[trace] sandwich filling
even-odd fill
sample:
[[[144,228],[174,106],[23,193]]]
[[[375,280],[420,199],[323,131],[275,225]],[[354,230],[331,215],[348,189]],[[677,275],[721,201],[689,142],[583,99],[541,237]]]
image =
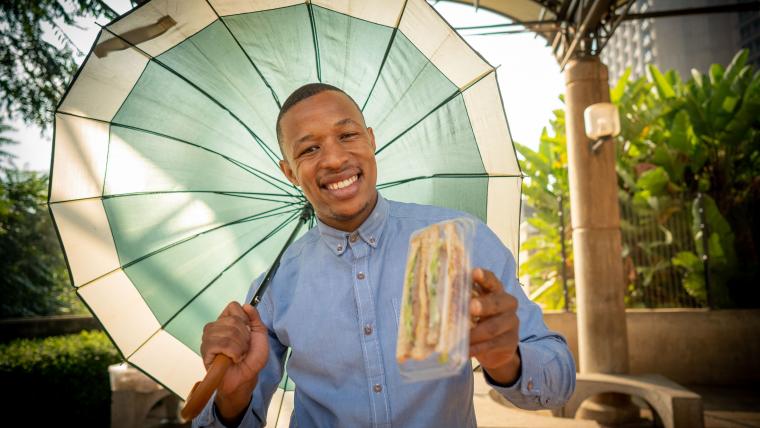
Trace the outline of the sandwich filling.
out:
[[[461,319],[463,309],[457,303],[465,286],[464,257],[463,243],[456,225],[451,223],[433,225],[415,234],[410,241],[410,250],[407,260],[402,301],[402,309],[396,355],[398,363],[402,363],[408,359],[419,360],[427,359],[434,353],[438,353],[439,363],[445,363],[448,359],[448,351],[456,334],[457,320]]]

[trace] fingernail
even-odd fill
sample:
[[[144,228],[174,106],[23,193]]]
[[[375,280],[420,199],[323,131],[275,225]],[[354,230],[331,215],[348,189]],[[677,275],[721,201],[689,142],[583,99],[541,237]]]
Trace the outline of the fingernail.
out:
[[[472,300],[471,303],[470,309],[472,314],[479,314],[482,309],[482,307],[481,303],[477,300]]]

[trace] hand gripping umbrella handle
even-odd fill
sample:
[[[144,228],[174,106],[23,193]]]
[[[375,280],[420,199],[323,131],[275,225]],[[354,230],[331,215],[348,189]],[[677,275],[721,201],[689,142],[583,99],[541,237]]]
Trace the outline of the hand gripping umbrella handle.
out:
[[[207,404],[213,393],[217,388],[221,382],[227,370],[232,364],[231,359],[224,354],[216,355],[203,380],[194,385],[180,413],[181,417],[185,420],[189,420],[195,418]],[[313,210],[310,204],[307,203],[301,213],[298,224],[291,234],[288,240],[281,250],[252,299],[251,303],[254,307],[258,305],[262,296],[272,279],[278,268],[281,257],[287,248],[292,242],[301,228],[313,215]]]
[[[207,372],[203,380],[195,383],[180,414],[184,420],[189,420],[195,418],[205,406],[213,393],[219,385],[229,367],[232,363],[232,360],[224,354],[217,354]]]

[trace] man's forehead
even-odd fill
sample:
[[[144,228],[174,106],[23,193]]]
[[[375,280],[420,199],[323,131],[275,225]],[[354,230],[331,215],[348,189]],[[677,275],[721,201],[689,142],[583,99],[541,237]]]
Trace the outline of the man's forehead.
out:
[[[284,134],[287,133],[291,137],[301,138],[292,134],[292,132],[306,132],[306,130],[297,128],[309,127],[317,124],[321,126],[338,126],[355,124],[363,125],[363,116],[361,112],[348,96],[336,91],[325,91],[301,101],[283,115],[281,125]]]

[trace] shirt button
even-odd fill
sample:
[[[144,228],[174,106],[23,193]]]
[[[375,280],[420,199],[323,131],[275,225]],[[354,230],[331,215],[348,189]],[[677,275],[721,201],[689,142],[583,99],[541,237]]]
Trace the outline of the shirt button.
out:
[[[364,327],[364,334],[367,335],[371,335],[373,330],[371,325],[370,324],[366,324]]]
[[[359,272],[357,275],[357,277],[359,280],[363,280],[365,278],[365,274],[363,272]]]
[[[378,384],[375,384],[373,388],[374,392],[379,393],[382,391],[382,385]]]
[[[343,248],[340,244],[338,247],[337,245],[337,251],[339,252],[343,250]]]
[[[350,235],[349,240],[351,243],[355,243],[356,242],[358,238],[358,234],[356,233]]]
[[[375,243],[375,239],[374,237],[370,237],[369,241],[372,245],[373,244]]]
[[[532,391],[533,387],[533,383],[532,379],[529,379],[528,384],[527,382],[527,387],[528,391]]]

